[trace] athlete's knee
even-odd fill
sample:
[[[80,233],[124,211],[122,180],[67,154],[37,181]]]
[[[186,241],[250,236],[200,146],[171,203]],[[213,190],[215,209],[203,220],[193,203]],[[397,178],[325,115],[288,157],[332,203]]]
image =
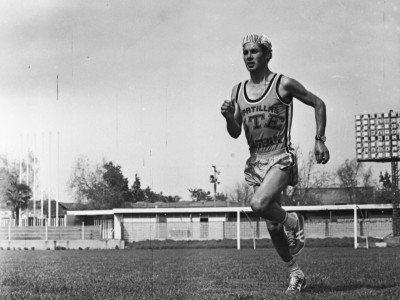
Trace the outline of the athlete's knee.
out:
[[[250,203],[250,205],[252,209],[255,213],[261,214],[265,214],[268,209],[268,206],[272,203],[273,199],[272,197],[266,196],[265,195],[261,197],[257,195],[254,195],[251,200]]]
[[[266,208],[266,207],[260,199],[253,197],[250,202],[250,205],[253,211],[257,214],[261,214]]]

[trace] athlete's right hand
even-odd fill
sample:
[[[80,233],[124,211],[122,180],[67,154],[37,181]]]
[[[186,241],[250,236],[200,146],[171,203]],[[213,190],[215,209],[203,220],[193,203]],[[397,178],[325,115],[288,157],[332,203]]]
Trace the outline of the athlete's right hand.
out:
[[[234,117],[235,109],[234,101],[232,100],[225,100],[222,105],[221,108],[221,114],[226,118],[232,118]]]

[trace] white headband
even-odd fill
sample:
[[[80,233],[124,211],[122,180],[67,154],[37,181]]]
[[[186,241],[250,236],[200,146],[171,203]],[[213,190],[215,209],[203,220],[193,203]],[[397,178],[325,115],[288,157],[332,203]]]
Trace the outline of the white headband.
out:
[[[272,45],[270,41],[268,39],[266,35],[262,34],[248,34],[250,35],[246,35],[243,39],[242,46],[246,45],[245,44],[250,42],[260,44],[264,46],[272,53]]]

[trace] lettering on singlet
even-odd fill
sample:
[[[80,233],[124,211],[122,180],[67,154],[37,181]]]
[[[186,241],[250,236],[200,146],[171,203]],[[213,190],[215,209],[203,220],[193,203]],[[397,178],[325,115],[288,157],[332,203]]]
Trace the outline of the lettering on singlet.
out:
[[[237,96],[236,101],[239,107],[243,122],[243,126],[250,149],[257,149],[261,148],[268,152],[284,148],[290,146],[290,132],[292,113],[292,103],[285,103],[280,97],[277,92],[278,83],[281,76],[275,76],[273,81],[265,92],[263,96],[257,100],[253,100],[249,99],[245,91],[247,82],[238,86]]]
[[[268,107],[265,105],[263,106],[259,105],[257,106],[248,107],[245,109],[243,109],[241,113],[243,118],[246,114],[257,112],[268,112],[278,114],[280,113],[280,108],[276,106],[272,106]]]

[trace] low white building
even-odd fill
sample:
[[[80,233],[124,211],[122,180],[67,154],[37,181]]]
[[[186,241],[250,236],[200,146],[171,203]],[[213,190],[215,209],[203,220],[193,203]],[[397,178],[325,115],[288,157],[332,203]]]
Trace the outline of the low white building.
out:
[[[270,238],[264,221],[254,215],[250,207],[211,207],[161,208],[156,207],[152,208],[118,208],[110,210],[72,211],[67,212],[67,225],[77,225],[83,223],[89,225],[101,225],[103,238],[123,239],[128,242],[134,242],[148,240],[200,240],[247,239]],[[313,238],[340,237],[354,237],[367,235],[382,238],[392,233],[392,204],[374,204],[372,205],[341,205],[319,206],[298,206],[284,207],[289,211],[298,211],[304,214],[306,218],[306,228],[307,236]]]

